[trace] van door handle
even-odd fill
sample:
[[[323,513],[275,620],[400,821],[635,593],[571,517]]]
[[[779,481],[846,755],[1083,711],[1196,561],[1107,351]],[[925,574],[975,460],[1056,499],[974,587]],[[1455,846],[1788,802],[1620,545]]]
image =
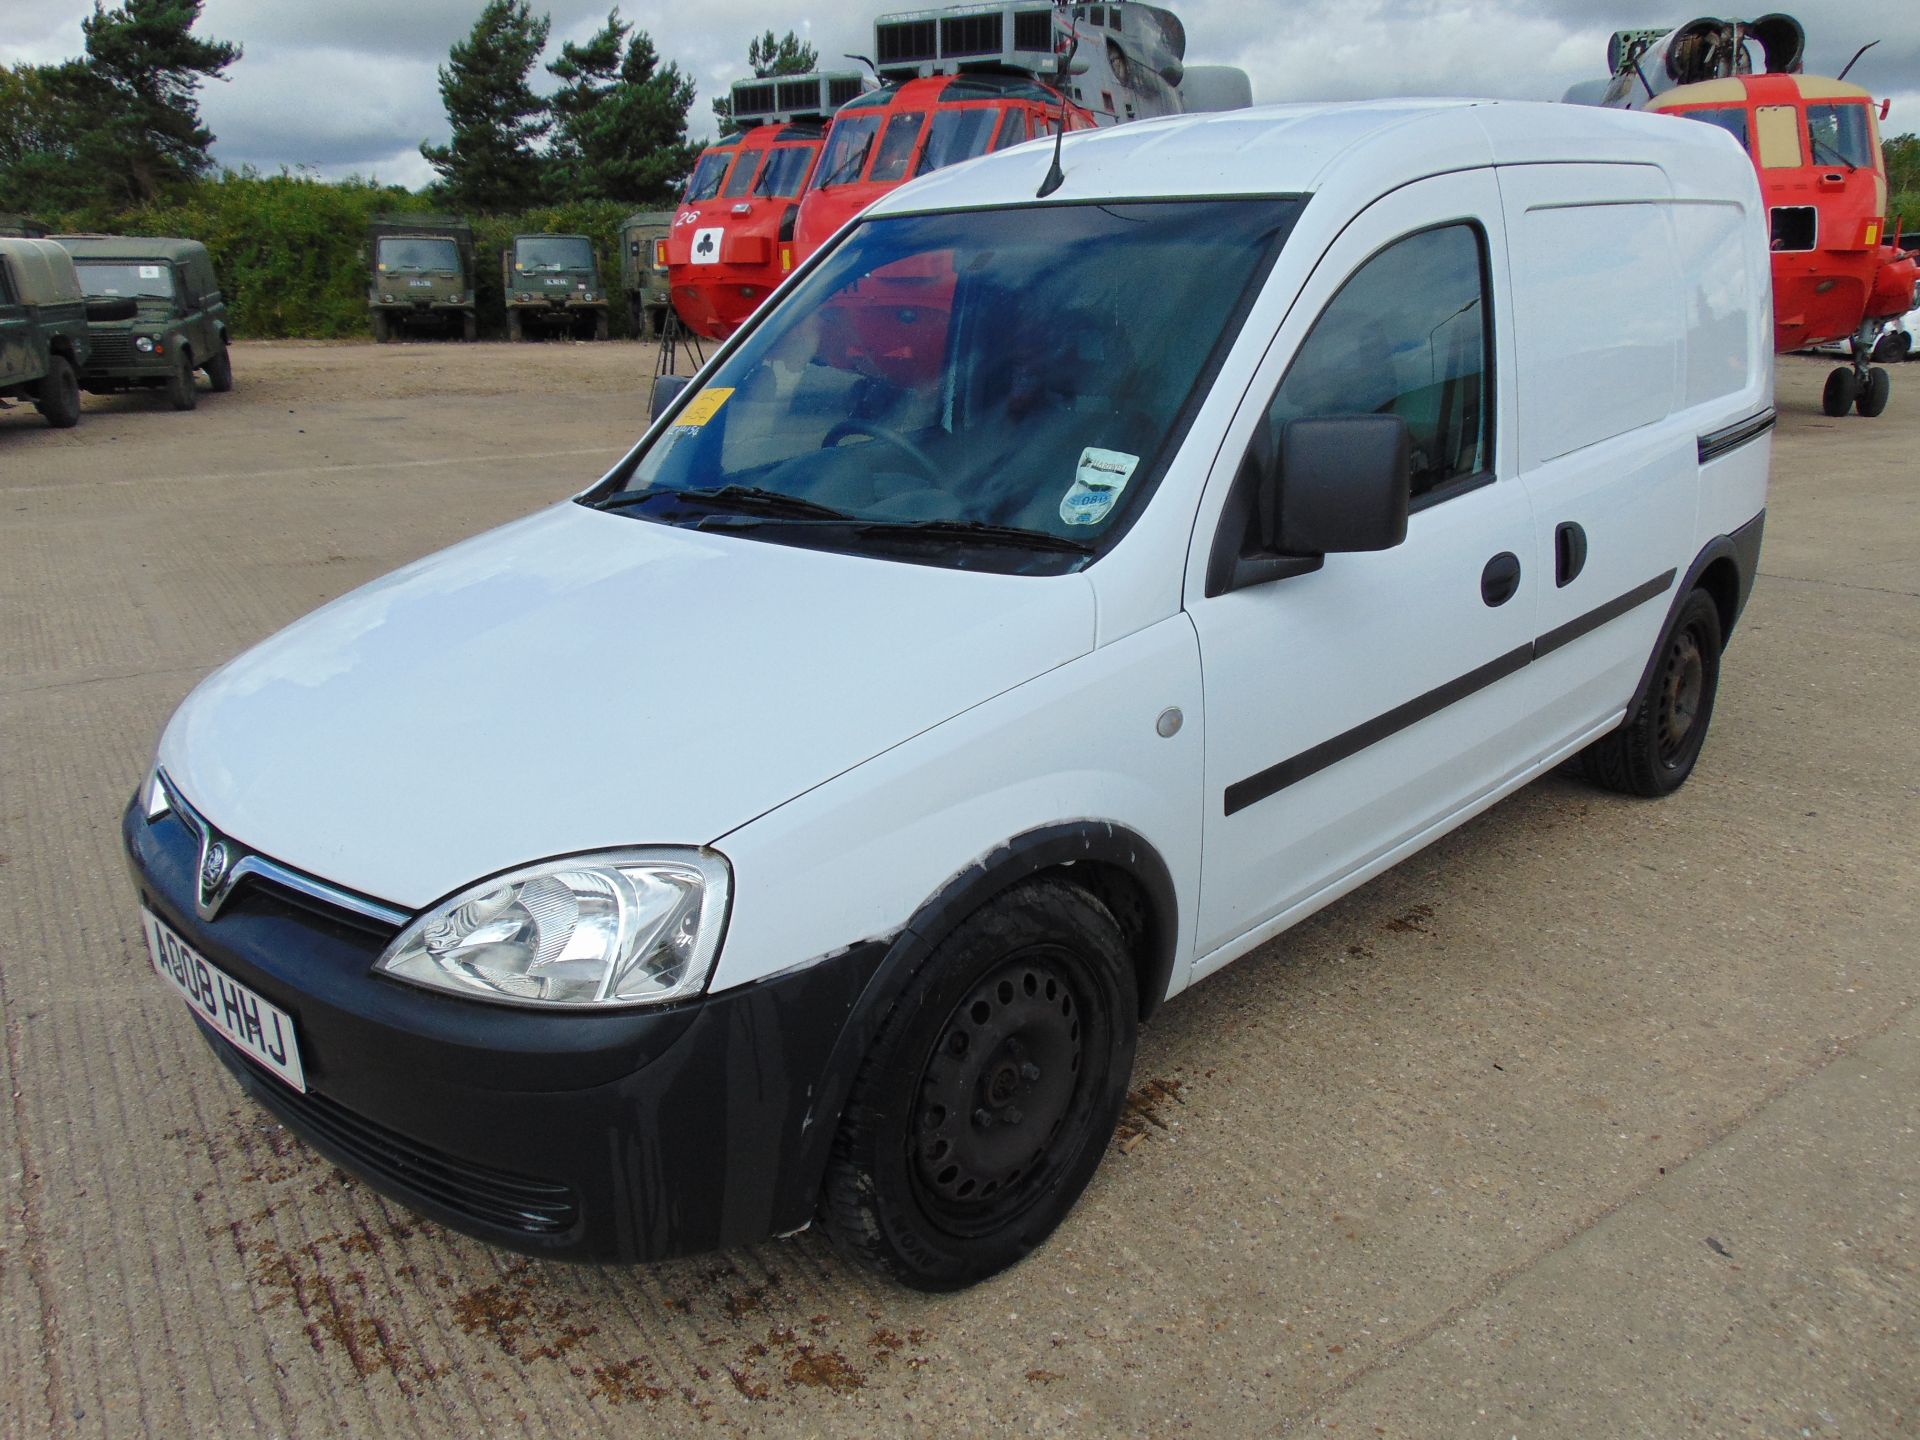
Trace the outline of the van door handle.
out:
[[[1481,594],[1484,602],[1491,607],[1497,607],[1507,602],[1518,590],[1522,571],[1518,557],[1510,552],[1501,552],[1490,559],[1484,568],[1481,579]]]
[[[1588,546],[1584,529],[1576,522],[1563,522],[1555,528],[1556,586],[1564,587],[1580,574],[1587,558]]]

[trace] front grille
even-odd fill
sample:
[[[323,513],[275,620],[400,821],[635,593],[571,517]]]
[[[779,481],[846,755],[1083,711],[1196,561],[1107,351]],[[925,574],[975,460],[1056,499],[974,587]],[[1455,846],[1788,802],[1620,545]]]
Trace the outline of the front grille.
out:
[[[137,362],[139,355],[135,348],[133,335],[125,332],[96,332],[91,337],[91,365],[116,367],[132,365]]]
[[[578,1220],[578,1203],[572,1190],[565,1185],[523,1178],[449,1157],[365,1118],[314,1091],[299,1093],[264,1076],[228,1042],[201,1026],[230,1069],[251,1081],[249,1091],[297,1132],[334,1151],[377,1182],[384,1181],[477,1223],[530,1235],[557,1235],[572,1229]]]

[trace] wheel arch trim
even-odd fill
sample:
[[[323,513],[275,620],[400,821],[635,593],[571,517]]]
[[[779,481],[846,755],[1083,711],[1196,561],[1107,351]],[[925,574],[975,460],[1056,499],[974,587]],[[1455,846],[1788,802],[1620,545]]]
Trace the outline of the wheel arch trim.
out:
[[[1732,634],[1750,596],[1755,579],[1766,512],[1764,507],[1750,520],[1730,533],[1714,536],[1700,550],[1675,588],[1659,634],[1666,636],[1689,596],[1697,589],[1703,589],[1715,603],[1721,617],[1723,649]],[[1650,653],[1625,713],[1635,715],[1650,694],[1663,648],[1657,642]]]

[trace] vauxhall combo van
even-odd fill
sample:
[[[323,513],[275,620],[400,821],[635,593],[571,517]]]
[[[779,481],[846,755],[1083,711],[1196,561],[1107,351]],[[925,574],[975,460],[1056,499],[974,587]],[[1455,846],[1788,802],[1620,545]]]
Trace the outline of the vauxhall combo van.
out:
[[[1756,573],[1773,421],[1766,226],[1751,162],[1724,132],[1636,114],[1515,103],[1389,102],[1175,117],[1010,149],[906,185],[851,222],[722,348],[611,472],[575,498],[418,562],[325,607],[208,677],[174,715],[122,826],[153,964],[251,1095],[336,1162],[446,1224],[536,1254],[649,1260],[822,1225],[845,1251],[914,1287],[954,1289],[1008,1266],[1045,1240],[1079,1196],[1113,1135],[1141,1025],[1170,998],[1572,757],[1597,784],[1651,798],[1681,786],[1701,756],[1724,649]]]

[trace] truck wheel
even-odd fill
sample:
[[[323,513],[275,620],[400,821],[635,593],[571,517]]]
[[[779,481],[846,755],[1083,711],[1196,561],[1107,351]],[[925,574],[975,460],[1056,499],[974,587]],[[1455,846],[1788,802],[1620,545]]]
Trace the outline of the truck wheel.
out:
[[[219,354],[209,361],[204,368],[212,389],[216,393],[227,393],[233,390],[233,375],[229,351],[223,348]]]
[[[173,372],[168,379],[165,387],[167,400],[174,411],[192,411],[197,403],[197,392],[190,353],[183,348],[175,351],[175,363]]]
[[[609,317],[606,311],[600,311],[595,314],[593,325],[592,338],[596,341],[606,341],[609,336]]]
[[[1865,384],[1859,386],[1854,402],[1857,413],[1864,418],[1878,417],[1886,409],[1890,396],[1891,383],[1889,373],[1878,365],[1870,368]]]
[[[1857,387],[1854,373],[1850,367],[1838,367],[1831,372],[1823,388],[1822,409],[1827,416],[1837,418],[1844,415],[1854,403]]]
[[[524,329],[522,317],[517,311],[508,311],[508,338],[510,342],[518,343],[524,341]]]
[[[50,357],[48,373],[39,383],[34,400],[35,407],[51,428],[72,428],[78,423],[81,413],[80,389],[74,367],[64,356],[54,355]]]
[[[1673,793],[1688,779],[1703,745],[1716,697],[1723,637],[1718,608],[1704,590],[1692,590],[1660,642],[1649,694],[1619,728],[1587,748],[1581,760],[1588,779],[1617,792],[1653,798]]]
[[[377,344],[388,344],[392,338],[392,325],[387,314],[375,310],[371,316],[371,327],[374,340]]]
[[[471,313],[464,313],[462,319],[462,328],[463,340],[468,343],[474,343],[477,339],[477,317]]]
[[[843,1252],[917,1290],[950,1291],[977,1282],[1018,1261],[1044,1241],[1070,1210],[1099,1164],[1124,1102],[1135,1049],[1137,1005],[1132,961],[1114,915],[1088,893],[1059,879],[1039,878],[1014,887],[970,916],[927,957],[887,1016],[853,1083],[831,1154],[820,1208],[825,1227]]]

